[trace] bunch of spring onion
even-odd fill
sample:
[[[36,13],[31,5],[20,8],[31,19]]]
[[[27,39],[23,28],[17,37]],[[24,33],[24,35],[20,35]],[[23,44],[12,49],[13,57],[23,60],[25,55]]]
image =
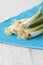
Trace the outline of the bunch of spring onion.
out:
[[[5,29],[5,33],[9,35],[16,34],[17,34],[19,38],[23,39],[27,39],[30,38],[35,37],[43,33],[43,21],[42,8],[40,7],[34,15],[35,16],[33,16],[30,18],[26,18],[19,20],[15,20],[15,22],[10,26],[6,28]]]

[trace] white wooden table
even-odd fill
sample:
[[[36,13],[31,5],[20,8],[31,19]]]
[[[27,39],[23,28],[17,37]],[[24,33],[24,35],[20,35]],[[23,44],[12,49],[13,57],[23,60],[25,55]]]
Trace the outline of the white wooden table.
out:
[[[16,46],[10,45],[8,45],[0,43],[0,65],[43,65],[43,50],[39,50],[26,48]],[[23,11],[24,11],[31,8],[36,5],[40,4],[43,0],[0,0],[0,23],[9,18],[13,16],[15,16],[22,12]]]

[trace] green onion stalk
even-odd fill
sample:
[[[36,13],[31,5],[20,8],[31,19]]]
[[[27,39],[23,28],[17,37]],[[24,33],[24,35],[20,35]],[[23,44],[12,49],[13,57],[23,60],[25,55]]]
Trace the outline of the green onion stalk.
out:
[[[29,20],[27,19],[28,20],[23,23],[22,24],[27,27],[31,24],[33,24],[36,19],[42,14],[42,8],[40,7],[36,13],[35,15],[34,13],[34,17],[33,15]]]

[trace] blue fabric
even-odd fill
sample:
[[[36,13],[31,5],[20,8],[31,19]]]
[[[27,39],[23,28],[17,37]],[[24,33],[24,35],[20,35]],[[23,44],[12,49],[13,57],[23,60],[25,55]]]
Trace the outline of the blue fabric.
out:
[[[37,11],[40,6],[42,7],[42,14],[43,12],[43,3],[41,3],[41,4],[29,10],[25,11],[19,15],[15,17],[13,17],[7,20],[2,23],[0,23],[0,42],[7,44],[12,44],[13,45],[20,46],[28,48],[34,48],[43,49],[43,35],[38,36],[34,38],[26,40],[21,40],[16,36],[18,35],[15,35],[9,36],[4,33],[4,29],[9,26],[12,22],[13,21],[16,19],[20,19],[30,17],[34,15],[36,11],[36,9]]]

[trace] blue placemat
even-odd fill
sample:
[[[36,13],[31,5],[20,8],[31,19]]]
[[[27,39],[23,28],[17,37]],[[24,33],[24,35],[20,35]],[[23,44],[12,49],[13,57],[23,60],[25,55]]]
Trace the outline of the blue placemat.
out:
[[[0,23],[0,42],[7,43],[5,44],[10,44],[18,46],[22,46],[28,48],[34,48],[43,49],[43,35],[41,35],[37,37],[31,39],[25,40],[21,40],[16,36],[18,35],[15,35],[9,36],[4,33],[5,26],[6,27],[8,27],[11,23],[13,21],[16,19],[20,19],[30,17],[34,15],[37,9],[41,6],[42,8],[42,14],[43,12],[43,3],[41,3],[41,4],[29,10],[25,11],[19,15],[15,17],[11,18],[7,20],[2,23]]]

